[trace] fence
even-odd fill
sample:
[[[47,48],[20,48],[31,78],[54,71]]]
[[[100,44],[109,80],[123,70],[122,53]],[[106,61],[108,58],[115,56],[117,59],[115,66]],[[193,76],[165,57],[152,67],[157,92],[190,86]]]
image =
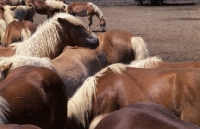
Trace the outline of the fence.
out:
[[[67,4],[71,2],[83,2],[83,3],[87,2],[91,2],[97,5],[136,5],[138,4],[138,0],[66,0],[66,2]],[[177,4],[181,4],[179,3],[184,4],[191,3],[196,4],[200,4],[200,0],[164,0],[163,3]],[[151,3],[149,2],[153,0],[151,0],[143,0],[145,4],[146,3]]]

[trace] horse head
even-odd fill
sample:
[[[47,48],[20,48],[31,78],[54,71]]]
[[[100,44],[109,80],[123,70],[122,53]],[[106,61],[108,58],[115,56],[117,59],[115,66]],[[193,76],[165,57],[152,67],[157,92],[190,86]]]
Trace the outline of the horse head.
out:
[[[106,18],[104,16],[100,19],[99,23],[100,27],[101,27],[102,31],[106,31]]]
[[[95,34],[91,31],[85,28],[83,23],[77,18],[69,14],[64,13],[66,14],[64,15],[68,15],[67,18],[60,18],[60,16],[57,20],[62,27],[64,32],[65,41],[68,41],[69,44],[67,45],[73,46],[90,47],[88,48],[94,49],[98,47],[99,43],[99,41]]]

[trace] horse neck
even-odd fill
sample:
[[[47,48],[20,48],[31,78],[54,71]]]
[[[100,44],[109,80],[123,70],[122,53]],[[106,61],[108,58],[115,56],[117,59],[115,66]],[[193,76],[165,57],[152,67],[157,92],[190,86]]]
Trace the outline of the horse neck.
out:
[[[66,45],[64,38],[63,33],[61,29],[55,25],[55,26],[47,28],[36,29],[38,30],[27,40],[18,44],[17,47],[16,54],[18,55],[22,55],[40,57],[48,57],[51,59],[53,59],[59,55],[62,51]],[[26,47],[26,49],[23,48]]]

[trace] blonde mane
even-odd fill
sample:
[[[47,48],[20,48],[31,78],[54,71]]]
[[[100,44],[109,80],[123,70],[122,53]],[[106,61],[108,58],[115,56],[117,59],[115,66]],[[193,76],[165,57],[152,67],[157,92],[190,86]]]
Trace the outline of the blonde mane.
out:
[[[155,57],[149,57],[145,59],[141,60],[135,60],[131,62],[128,66],[130,67],[143,68],[157,68],[158,67],[160,62],[162,62],[162,58],[161,60],[159,57],[153,56]]]
[[[63,7],[64,5],[65,7],[65,9],[67,5],[62,1],[56,1],[50,0],[46,0],[45,3],[49,6],[53,8],[55,8],[62,9]]]
[[[95,76],[89,77],[87,78],[83,84],[75,93],[73,97],[69,99],[68,104],[68,117],[71,118],[73,117],[85,127],[86,125],[86,121],[88,121],[88,120],[92,106],[92,98],[96,96],[96,90],[97,80],[95,79],[102,77],[108,69],[112,70],[115,73],[121,75],[123,70],[124,72],[128,66],[118,63],[120,64],[114,64],[107,67],[103,69],[99,72],[94,75]]]
[[[82,22],[77,18],[66,13],[58,13],[48,20],[46,20],[43,24],[39,25],[36,31],[29,39],[18,43],[14,43],[10,45],[16,47],[16,55],[22,55],[38,57],[50,57],[51,54],[55,54],[58,44],[60,41],[60,36],[57,29],[63,34],[63,30],[59,23],[58,24],[57,18],[64,18],[68,20],[70,22],[74,24],[80,24],[84,26]]]
[[[25,56],[17,55],[13,55],[15,56],[7,57],[0,57],[0,69],[4,69],[2,68],[5,67],[11,64],[11,65],[8,69],[8,73],[12,71],[14,69],[18,67],[25,66],[31,66],[44,67],[48,68],[57,73],[57,72],[54,67],[52,63],[51,62],[50,58],[45,57],[43,58],[35,57]],[[2,81],[5,79],[6,75],[3,74],[3,71],[0,71],[1,76],[0,77],[0,81]]]
[[[6,99],[1,96],[0,97],[0,125],[3,125],[8,123],[8,121],[6,117],[7,112],[9,112],[9,109],[7,101],[5,100]]]
[[[92,6],[95,13],[96,11],[97,14],[97,16],[100,20],[103,16],[103,13],[102,12],[99,8],[99,7],[90,2],[86,3],[89,5],[87,6]]]

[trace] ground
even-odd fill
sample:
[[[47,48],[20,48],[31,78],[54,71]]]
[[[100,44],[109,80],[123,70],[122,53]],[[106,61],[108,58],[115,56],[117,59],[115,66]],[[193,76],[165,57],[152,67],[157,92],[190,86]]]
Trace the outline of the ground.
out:
[[[143,38],[147,45],[151,56],[157,56],[161,58],[166,61],[172,62],[193,61],[200,60],[200,5],[190,5],[168,6],[139,6],[133,5],[135,6],[98,6],[101,10],[106,18],[107,22],[107,31],[111,30],[122,29],[128,31],[132,33],[136,36],[139,36]],[[102,33],[100,27],[95,25],[98,23],[98,19],[95,17],[93,17],[93,24],[91,28],[95,33]],[[37,14],[34,19],[34,23],[39,24],[43,22],[46,18],[46,16]],[[83,17],[82,19],[86,26],[87,24],[87,18]]]

